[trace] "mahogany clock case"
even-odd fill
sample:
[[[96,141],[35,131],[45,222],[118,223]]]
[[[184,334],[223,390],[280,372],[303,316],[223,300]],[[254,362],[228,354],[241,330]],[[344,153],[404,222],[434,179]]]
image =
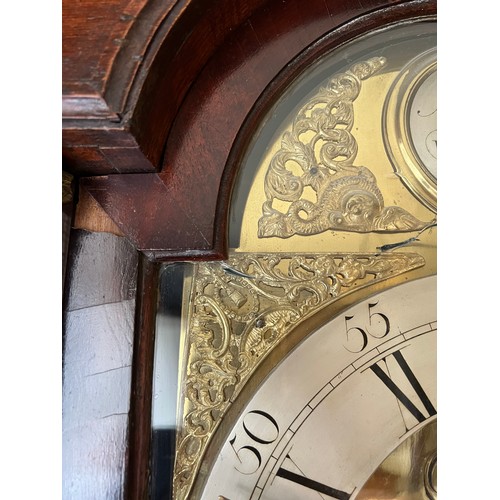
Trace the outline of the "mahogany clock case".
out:
[[[81,421],[96,427],[109,447],[105,449],[108,471],[87,467],[88,490],[101,495],[99,477],[107,474],[113,494],[133,499],[145,498],[149,489],[150,419],[154,329],[160,263],[165,261],[222,259],[228,256],[228,212],[241,158],[260,120],[292,80],[314,60],[331,49],[363,33],[391,23],[437,14],[434,1],[389,2],[385,1],[285,2],[271,0],[246,2],[239,8],[232,2],[186,1],[160,7],[150,1],[134,22],[119,50],[106,53],[109,70],[94,87],[96,99],[91,106],[71,107],[72,99],[82,95],[81,70],[69,43],[63,92],[67,105],[63,117],[64,168],[76,176],[82,195],[89,194],[124,238],[98,233],[89,234],[77,227],[72,232],[66,284],[65,319],[65,383],[68,393],[80,380],[71,376],[74,360],[66,354],[82,347],[74,340],[90,330],[85,318],[92,308],[93,326],[109,324],[110,301],[124,306],[111,321],[112,330],[125,320],[132,340],[124,353],[129,365],[122,380],[131,388],[122,392],[120,406],[127,408],[120,424],[124,431],[118,444],[90,410],[90,405],[105,405],[105,384],[93,401],[81,399],[77,409]],[[92,256],[98,252],[111,280],[89,280]],[[71,33],[79,25],[76,13],[67,9],[66,32]],[[78,207],[92,219],[98,213],[89,203]],[[99,446],[96,438],[82,434],[90,450]],[[97,113],[95,103],[100,100],[106,104],[107,112]],[[91,356],[98,346],[90,344],[81,357]],[[129,61],[140,53],[143,58],[139,66]],[[68,475],[81,473],[70,464]],[[88,54],[92,53],[92,37],[88,37]],[[85,464],[87,450],[78,452]],[[125,270],[125,282],[116,279]],[[104,361],[103,371],[114,366]]]

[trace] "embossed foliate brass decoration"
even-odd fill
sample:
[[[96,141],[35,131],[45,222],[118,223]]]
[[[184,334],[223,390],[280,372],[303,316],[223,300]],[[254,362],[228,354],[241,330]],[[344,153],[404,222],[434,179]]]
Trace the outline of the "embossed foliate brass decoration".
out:
[[[229,272],[218,262],[196,264],[190,299],[191,308],[187,326],[188,346],[186,376],[183,395],[183,422],[177,438],[177,448],[174,479],[174,497],[181,499],[187,498],[209,441],[231,404],[260,363],[279,342],[304,319],[348,292],[422,266],[426,263],[420,255],[407,253],[379,254],[252,254],[236,253],[231,256],[226,265],[235,272]]]
[[[375,177],[368,167],[354,165],[357,152],[357,141],[351,132],[354,124],[353,103],[360,93],[362,81],[372,76],[387,63],[384,57],[376,57],[353,65],[350,69],[337,75],[300,109],[292,123],[291,130],[284,132],[280,148],[272,158],[265,179],[265,191],[266,197],[258,227],[258,236],[287,238],[293,235],[313,235],[329,230],[359,232],[395,232],[420,230],[426,225],[401,207],[393,206],[386,207]]]

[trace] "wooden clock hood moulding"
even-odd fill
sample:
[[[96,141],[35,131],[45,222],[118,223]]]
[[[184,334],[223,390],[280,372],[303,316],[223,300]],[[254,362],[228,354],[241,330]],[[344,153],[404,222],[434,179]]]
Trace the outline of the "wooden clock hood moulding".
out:
[[[389,23],[436,14],[436,1],[424,0],[396,2],[385,0],[313,0],[309,2],[272,0],[221,1],[184,0],[177,2],[134,2],[125,7],[132,13],[122,14],[108,34],[122,37],[109,40],[91,76],[84,79],[85,69],[74,56],[78,43],[76,24],[65,18],[65,36],[63,96],[63,148],[64,168],[80,178],[81,189],[95,199],[131,243],[148,258],[155,261],[186,259],[224,259],[227,255],[227,216],[231,193],[241,156],[257,125],[276,98],[303,68],[329,50],[358,35]],[[68,4],[63,8],[67,17],[73,8]]]

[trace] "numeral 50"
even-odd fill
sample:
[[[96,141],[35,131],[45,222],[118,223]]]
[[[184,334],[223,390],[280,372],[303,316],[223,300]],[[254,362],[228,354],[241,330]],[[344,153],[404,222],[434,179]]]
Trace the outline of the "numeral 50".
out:
[[[235,446],[237,438],[236,434],[229,442],[235,453],[237,458],[241,465],[241,468],[235,467],[240,473],[247,475],[253,474],[259,469],[262,464],[262,455],[258,448],[260,444],[266,446],[273,443],[278,439],[280,430],[277,422],[271,415],[261,410],[252,410],[245,415],[242,424],[244,432],[242,439],[244,445],[239,447]]]

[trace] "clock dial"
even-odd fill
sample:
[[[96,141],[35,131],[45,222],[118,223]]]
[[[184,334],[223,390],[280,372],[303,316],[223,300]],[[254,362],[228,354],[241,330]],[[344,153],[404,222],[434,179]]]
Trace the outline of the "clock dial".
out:
[[[435,66],[432,66],[429,71],[415,91],[408,109],[409,131],[412,143],[420,160],[431,176],[437,179],[437,72]]]
[[[394,287],[371,297],[336,316],[301,343],[269,376],[246,407],[230,433],[210,474],[202,498],[294,499],[334,498],[342,500],[365,498],[371,483],[367,483],[383,463],[398,449],[436,420],[436,338],[435,277],[428,277]],[[428,449],[423,456],[414,458],[423,462],[421,482],[426,483]],[[402,474],[400,482],[413,480],[410,475]]]
[[[409,190],[425,205],[436,212],[437,201],[437,52],[435,46],[411,59],[401,70],[395,79],[387,96],[384,108],[383,121],[383,132],[386,149],[395,170]]]

